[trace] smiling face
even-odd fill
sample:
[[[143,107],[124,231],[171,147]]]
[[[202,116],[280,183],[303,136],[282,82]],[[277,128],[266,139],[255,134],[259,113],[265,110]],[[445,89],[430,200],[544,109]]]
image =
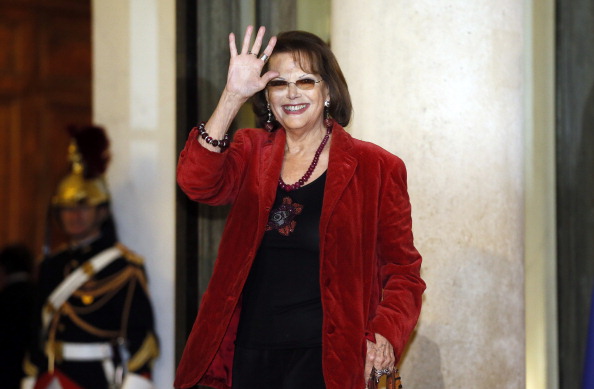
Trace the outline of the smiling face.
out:
[[[269,61],[269,70],[279,72],[279,76],[272,81],[280,80],[290,82],[289,87],[266,88],[266,98],[277,121],[288,131],[309,131],[313,129],[323,129],[324,102],[329,99],[329,91],[324,81],[316,83],[312,89],[308,90],[301,89],[294,83],[299,80],[308,79],[318,81],[323,78],[319,75],[310,73],[300,67],[291,53],[279,53],[272,56]]]

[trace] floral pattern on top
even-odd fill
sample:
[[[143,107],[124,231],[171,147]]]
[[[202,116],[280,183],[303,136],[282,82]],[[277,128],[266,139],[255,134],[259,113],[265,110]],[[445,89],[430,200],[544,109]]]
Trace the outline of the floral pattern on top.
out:
[[[281,234],[288,237],[294,230],[297,223],[295,220],[295,216],[301,214],[303,209],[303,205],[294,202],[289,196],[283,198],[282,203],[276,208],[271,211],[268,222],[266,226],[266,231],[276,230]]]

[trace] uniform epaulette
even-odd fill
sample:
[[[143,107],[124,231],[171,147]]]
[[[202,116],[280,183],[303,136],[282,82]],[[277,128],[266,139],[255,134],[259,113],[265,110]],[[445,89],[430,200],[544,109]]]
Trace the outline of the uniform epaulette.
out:
[[[68,251],[70,246],[66,243],[61,243],[53,250],[48,254],[44,254],[42,253],[38,259],[37,257],[36,263],[41,264],[39,263],[45,262],[53,258],[59,257],[65,255]]]
[[[145,265],[144,264],[144,258],[141,256],[137,254],[122,244],[117,242],[116,246],[121,250],[124,257],[127,261],[139,266]]]

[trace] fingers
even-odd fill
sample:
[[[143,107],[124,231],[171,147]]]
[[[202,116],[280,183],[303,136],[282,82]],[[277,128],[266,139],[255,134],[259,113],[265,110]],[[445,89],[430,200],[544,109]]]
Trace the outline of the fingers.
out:
[[[393,348],[390,342],[386,338],[375,332],[375,343],[367,340],[367,349],[364,372],[364,377],[366,381],[366,389],[368,388],[367,384],[373,368],[375,368],[374,382],[379,382],[380,377],[387,374],[391,374],[394,370],[396,361]]]
[[[259,28],[251,50],[249,49],[254,27],[250,25],[246,29],[241,48],[241,52],[237,52],[236,39],[234,32],[229,34],[229,41],[230,53],[232,57],[241,54],[253,54],[257,57],[260,57],[265,54],[268,59],[272,54],[272,52],[276,43],[276,37],[274,36],[270,39],[263,53],[260,55],[260,50],[262,46],[263,39],[266,31],[266,29],[263,25]]]
[[[364,373],[365,380],[366,380],[370,377],[375,357],[375,353],[372,350],[373,343],[369,341],[367,341],[367,350],[365,362]]]
[[[261,26],[259,29],[255,39],[254,43],[250,52],[253,54],[257,56],[260,50],[262,45],[262,41],[266,30],[264,26]]]
[[[231,32],[229,35],[229,42],[230,54],[232,58],[238,54],[236,46],[235,37],[234,33]]]
[[[242,54],[247,54],[249,50],[249,46],[251,41],[251,37],[253,30],[253,26],[249,25],[246,29],[242,46],[241,53]]]
[[[250,25],[246,29],[242,46],[241,54],[253,54],[257,56],[261,48],[263,39],[266,31],[264,25],[259,28],[251,50],[249,48],[254,27]]]
[[[393,349],[390,343],[382,336],[376,333],[376,343],[368,341],[367,359],[371,361],[373,366],[376,370],[393,369],[395,362],[395,357]]]
[[[272,36],[274,37],[271,37],[268,44],[264,50],[263,54],[267,55],[269,57],[271,56],[277,40],[276,36]]]
[[[383,345],[375,348],[375,355],[373,359],[373,365],[376,370],[392,369],[394,365],[395,361],[394,359],[393,352]]]
[[[262,80],[265,85],[273,79],[279,76],[280,75],[278,72],[274,71],[269,71],[262,75]]]
[[[369,381],[369,377],[371,376],[371,372],[373,367],[374,352],[369,352],[374,344],[368,340],[367,341],[367,351],[365,360],[364,373],[365,385],[365,389],[369,388],[368,387],[367,385]]]
[[[266,30],[263,26],[259,28],[252,46],[251,40],[254,30],[254,26],[248,26],[245,31],[242,43],[241,50],[238,52],[235,33],[229,33],[229,39],[230,61],[226,89],[235,95],[246,96],[251,96],[255,93],[265,88],[269,81],[278,76],[279,72],[269,71],[261,75],[262,70],[271,55],[277,40],[276,37],[272,37],[262,53],[259,52],[263,46],[263,41]]]

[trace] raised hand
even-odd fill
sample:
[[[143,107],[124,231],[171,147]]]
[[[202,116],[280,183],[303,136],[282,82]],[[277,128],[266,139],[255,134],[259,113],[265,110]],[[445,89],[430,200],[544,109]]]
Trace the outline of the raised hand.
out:
[[[262,53],[260,52],[265,31],[265,27],[260,27],[253,44],[250,50],[251,37],[254,29],[253,26],[248,26],[246,30],[241,49],[241,53],[237,51],[235,35],[230,32],[229,39],[230,56],[231,55],[226,87],[225,88],[226,92],[244,100],[248,99],[256,93],[264,89],[269,81],[278,75],[278,73],[270,71],[261,76],[262,70],[267,60],[272,54],[273,49],[276,43],[276,37],[272,37]]]
[[[258,92],[264,89],[270,80],[278,76],[278,72],[269,71],[261,76],[262,70],[267,60],[271,55],[276,42],[276,37],[272,37],[262,53],[260,51],[265,31],[265,27],[260,27],[250,51],[249,47],[254,27],[248,25],[243,41],[241,52],[237,52],[234,33],[229,34],[230,61],[226,86],[214,111],[205,126],[205,130],[212,139],[221,140],[224,136],[241,107],[248,99]],[[200,144],[211,151],[220,152],[220,148],[210,144],[199,136],[198,140]]]

